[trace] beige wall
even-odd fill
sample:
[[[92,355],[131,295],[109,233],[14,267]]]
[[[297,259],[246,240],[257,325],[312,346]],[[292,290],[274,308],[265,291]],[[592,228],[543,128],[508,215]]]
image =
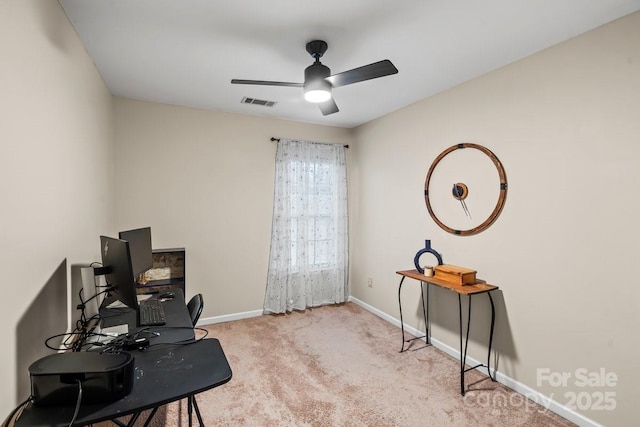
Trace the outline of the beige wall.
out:
[[[617,404],[615,411],[597,410],[579,411],[591,419],[610,425],[636,425],[638,414],[635,391],[640,378],[637,369],[640,352],[636,332],[640,326],[640,301],[634,275],[640,250],[640,230],[635,226],[640,210],[640,201],[635,197],[640,181],[640,12],[406,108],[357,129],[354,156],[357,160],[351,174],[359,190],[352,201],[354,215],[351,288],[353,296],[398,318],[396,270],[413,268],[413,257],[429,238],[447,263],[475,268],[479,276],[500,287],[497,331],[500,371],[565,405],[570,402],[565,394],[586,392],[595,401],[598,392],[614,391]],[[446,148],[460,142],[474,142],[490,148],[502,161],[510,184],[504,213],[492,227],[477,236],[457,237],[440,230],[429,217],[422,194],[426,174],[434,158]],[[457,349],[457,301],[447,292],[433,292],[433,336]],[[597,373],[602,368],[619,376],[616,388],[577,387],[575,371],[578,367]],[[417,283],[404,285],[409,324],[420,328]],[[573,375],[564,388],[537,383],[537,368]],[[485,325],[488,303],[479,298],[473,324],[476,329]],[[484,359],[484,353],[474,344],[473,358]],[[367,277],[373,278],[373,288],[367,288]]]
[[[43,339],[53,332],[65,333],[67,317],[65,303],[71,264],[94,261],[99,253],[99,234],[107,231],[112,221],[110,209],[112,188],[111,179],[113,127],[112,118],[112,98],[58,3],[50,0],[0,0],[0,145],[1,149],[0,186],[0,250],[4,297],[0,299],[0,316],[3,326],[0,332],[0,340],[4,346],[0,356],[0,376],[4,380],[0,392],[0,418],[4,418],[19,400],[26,399],[25,386],[28,382],[27,363],[52,352],[44,348]]]
[[[116,159],[115,163],[116,225],[118,230],[151,225],[154,248],[186,247],[186,297],[202,292],[205,303],[202,318],[260,310],[263,303],[270,242],[275,152],[276,144],[270,141],[270,137],[286,137],[328,142],[351,144],[351,130],[165,105],[118,98],[116,102]]]

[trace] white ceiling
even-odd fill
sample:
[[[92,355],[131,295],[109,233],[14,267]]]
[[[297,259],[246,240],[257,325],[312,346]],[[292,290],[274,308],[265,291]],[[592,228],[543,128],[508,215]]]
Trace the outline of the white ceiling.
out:
[[[346,127],[354,127],[512,62],[640,9],[640,0],[249,0],[59,0],[111,92],[118,96],[171,104]],[[399,70],[398,74],[334,89],[333,94],[340,112],[323,117],[316,105],[304,102],[301,88],[231,85],[231,78],[302,82],[304,69],[314,61],[305,50],[306,42],[315,39],[324,39],[330,47],[321,60],[334,74],[384,59],[390,59]],[[278,102],[273,108],[241,104],[244,96]]]

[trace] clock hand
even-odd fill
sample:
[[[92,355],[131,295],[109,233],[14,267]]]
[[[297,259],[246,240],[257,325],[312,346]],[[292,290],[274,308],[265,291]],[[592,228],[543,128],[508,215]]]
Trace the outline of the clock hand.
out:
[[[472,219],[469,211],[467,205],[466,207],[466,202],[463,200],[461,200],[461,202],[463,206],[463,208],[470,219]]]
[[[459,187],[454,183],[453,187],[453,191],[457,198],[461,203],[463,210],[467,216],[471,219],[471,216],[469,211],[464,200],[460,191]]]

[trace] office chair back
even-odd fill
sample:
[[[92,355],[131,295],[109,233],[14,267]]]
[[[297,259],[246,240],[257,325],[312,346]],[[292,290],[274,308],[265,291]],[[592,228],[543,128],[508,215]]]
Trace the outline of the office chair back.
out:
[[[187,305],[188,310],[194,327],[195,327],[203,309],[204,304],[202,294],[195,294],[190,300]]]
[[[198,321],[204,306],[202,294],[196,294],[191,298],[187,304],[187,306],[192,322],[193,326],[195,327]],[[193,426],[192,425],[192,410],[195,409],[196,415],[200,426],[204,426],[204,424],[198,407],[196,399],[195,394],[192,394],[187,397],[188,403],[188,409],[189,427]]]

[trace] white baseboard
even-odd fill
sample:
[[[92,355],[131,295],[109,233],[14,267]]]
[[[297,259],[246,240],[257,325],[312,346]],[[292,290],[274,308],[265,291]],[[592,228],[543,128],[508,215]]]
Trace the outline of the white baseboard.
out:
[[[248,318],[261,316],[263,314],[263,310],[254,310],[250,311],[232,314],[205,318],[201,318],[197,323],[197,326],[201,326],[205,325],[225,322],[239,320]]]
[[[602,427],[601,425],[579,413],[555,401],[551,398],[512,378],[497,370],[494,375],[497,381],[551,411],[580,426],[587,427]],[[366,310],[399,328],[401,324],[399,320],[364,302],[354,297],[350,296],[349,301],[354,303]],[[435,338],[431,337],[431,344],[436,348],[459,360],[460,358],[460,351],[440,341]],[[403,329],[407,332],[415,336],[423,336],[424,332],[405,324]],[[468,365],[477,365],[482,363],[471,357],[467,356]],[[488,376],[488,371],[486,367],[478,367],[477,370]]]

